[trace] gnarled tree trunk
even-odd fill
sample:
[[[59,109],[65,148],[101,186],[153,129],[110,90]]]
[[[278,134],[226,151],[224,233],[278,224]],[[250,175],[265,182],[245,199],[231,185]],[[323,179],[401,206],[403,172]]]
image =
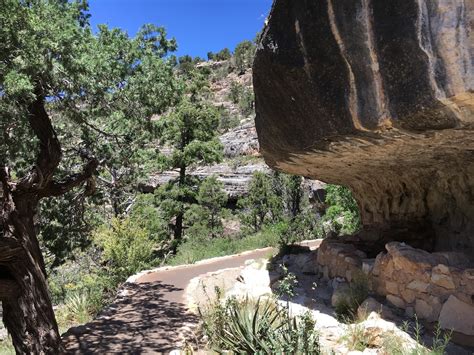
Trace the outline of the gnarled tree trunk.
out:
[[[61,147],[44,105],[44,99],[39,88],[37,98],[29,107],[28,121],[32,130],[39,141],[39,148],[36,164],[22,179],[13,180],[5,161],[0,167],[1,199],[0,221],[1,225],[0,244],[0,286],[5,286],[4,291],[0,292],[0,297],[3,307],[3,320],[11,336],[17,354],[58,354],[62,352],[61,340],[47,287],[44,261],[39,247],[34,220],[40,199],[46,197],[59,196],[80,185],[92,176],[98,165],[96,159],[90,159],[81,173],[74,174],[61,181],[54,181],[54,174],[61,160]]]

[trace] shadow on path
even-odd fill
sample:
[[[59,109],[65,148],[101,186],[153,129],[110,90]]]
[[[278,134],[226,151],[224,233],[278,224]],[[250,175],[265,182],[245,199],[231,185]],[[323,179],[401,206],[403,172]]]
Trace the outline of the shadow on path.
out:
[[[181,303],[168,301],[166,295],[175,292],[182,292],[183,289],[157,281],[153,283],[141,284],[127,284],[124,288],[125,290],[113,304],[105,309],[95,320],[83,326],[72,328],[62,337],[68,354],[108,354],[112,353],[129,354],[148,354],[169,352],[175,348],[177,343],[181,340],[177,331],[189,323],[194,324],[198,321],[196,316],[187,311],[186,306]]]

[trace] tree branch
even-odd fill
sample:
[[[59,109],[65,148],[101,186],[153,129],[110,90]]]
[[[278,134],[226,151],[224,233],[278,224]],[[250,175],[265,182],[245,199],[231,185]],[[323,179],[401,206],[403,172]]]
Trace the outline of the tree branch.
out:
[[[61,146],[51,122],[50,118],[45,108],[42,90],[38,84],[36,91],[36,99],[28,106],[28,118],[29,124],[39,141],[39,151],[35,167],[18,182],[18,189],[25,191],[32,189],[39,190],[48,184],[53,178],[54,173],[60,162],[62,157]]]
[[[91,178],[95,172],[99,164],[98,160],[92,157],[84,167],[82,173],[73,174],[69,176],[65,179],[59,182],[55,181],[51,181],[40,193],[40,197],[50,197],[63,195],[74,188],[79,186],[87,180]]]

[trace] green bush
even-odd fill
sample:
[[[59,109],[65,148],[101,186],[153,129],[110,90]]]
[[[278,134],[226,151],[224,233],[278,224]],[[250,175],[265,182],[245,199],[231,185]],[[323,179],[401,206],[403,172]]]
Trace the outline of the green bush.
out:
[[[185,219],[191,227],[185,232],[190,235],[208,235],[214,238],[222,235],[223,231],[223,225],[222,220],[226,213],[224,206],[227,201],[227,195],[224,189],[223,183],[217,179],[217,176],[213,175],[203,180],[200,185],[196,198],[198,204],[192,205],[185,215]]]
[[[361,223],[359,209],[357,203],[349,189],[343,186],[335,185],[326,185],[326,203],[328,207],[322,219],[322,223],[329,222],[332,230],[338,234],[345,235],[353,234],[359,230]]]
[[[209,346],[218,352],[229,351],[235,353],[258,354],[273,354],[277,353],[296,354],[320,354],[319,337],[315,329],[315,322],[309,312],[301,317],[290,317],[286,309],[281,307],[274,301],[270,299],[256,301],[247,298],[241,302],[234,298],[228,299],[223,305],[219,297],[205,309],[198,309],[202,322],[202,330],[209,340]]]
[[[237,116],[233,115],[231,115],[222,105],[219,109],[220,118],[219,129],[221,132],[225,132],[231,129],[236,127],[240,124],[240,120]]]
[[[149,234],[151,239],[158,243],[165,241],[169,236],[169,228],[164,215],[156,206],[155,196],[152,194],[139,194],[136,198],[129,215],[132,224],[137,225],[141,228],[145,229]]]
[[[241,113],[244,117],[247,117],[255,113],[255,100],[254,93],[252,88],[244,88],[241,93],[240,95],[239,102],[238,102]]]
[[[156,244],[150,237],[148,232],[129,219],[114,219],[110,226],[104,226],[95,231],[93,237],[94,243],[102,249],[102,260],[106,263],[106,267],[111,277],[119,283],[124,281],[128,277],[150,266],[153,257],[154,249]]]
[[[254,43],[250,41],[246,40],[238,44],[235,49],[234,53],[235,63],[238,71],[242,74],[247,68],[251,68],[254,59],[256,47]]]
[[[231,103],[237,104],[239,103],[241,96],[244,90],[243,86],[237,82],[236,81],[232,81],[230,87],[229,97],[228,98],[233,102]]]

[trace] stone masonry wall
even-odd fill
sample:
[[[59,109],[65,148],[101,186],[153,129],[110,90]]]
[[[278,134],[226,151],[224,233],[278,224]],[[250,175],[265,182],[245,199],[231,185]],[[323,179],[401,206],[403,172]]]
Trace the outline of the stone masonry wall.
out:
[[[467,255],[460,252],[440,252],[430,253],[424,250],[415,248],[400,242],[390,242],[385,245],[386,252],[379,253],[375,259],[368,259],[366,253],[356,248],[357,242],[333,238],[329,238],[324,241],[319,248],[317,260],[320,272],[327,278],[341,277],[350,282],[356,273],[364,272],[368,277],[371,290],[381,296],[385,296],[387,301],[396,307],[403,309],[407,316],[417,315],[418,319],[430,322],[438,322],[443,329],[453,330],[458,337],[462,335],[463,343],[474,346],[474,270],[472,262]]]

